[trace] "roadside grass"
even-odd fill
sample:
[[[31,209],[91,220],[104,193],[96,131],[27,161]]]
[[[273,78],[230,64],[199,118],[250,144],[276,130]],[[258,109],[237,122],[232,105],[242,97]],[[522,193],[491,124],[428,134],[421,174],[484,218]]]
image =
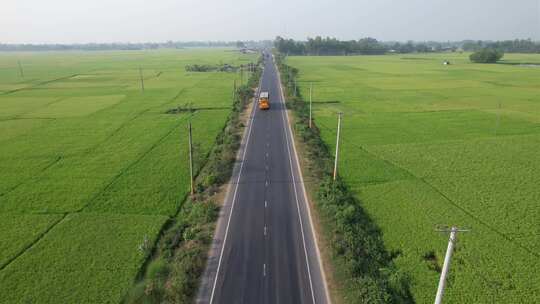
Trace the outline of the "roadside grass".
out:
[[[460,234],[444,301],[450,303],[534,303],[540,296],[539,244],[540,216],[537,205],[540,194],[537,186],[539,181],[540,115],[540,73],[533,67],[499,64],[491,65],[471,64],[466,53],[340,57],[288,57],[287,63],[299,69],[299,85],[302,96],[309,96],[309,83],[313,81],[314,119],[329,150],[334,154],[338,112],[344,112],[340,161],[340,175],[381,230],[385,246],[396,254],[394,261],[397,268],[409,274],[411,291],[417,303],[428,303],[433,301],[448,239],[447,235],[434,232],[436,225],[456,225],[471,228],[472,232]],[[540,62],[540,55],[507,54],[506,60],[516,63]],[[443,60],[450,60],[451,66],[442,65]]]
[[[233,80],[240,81],[240,74],[216,72],[205,73],[186,72],[184,66],[188,64],[217,64],[221,62],[237,65],[256,61],[256,55],[243,55],[227,49],[185,49],[179,50],[87,52],[0,53],[0,129],[0,217],[7,219],[0,224],[0,263],[7,263],[0,271],[0,303],[26,302],[41,303],[76,302],[80,303],[119,302],[130,288],[147,259],[160,232],[178,212],[189,190],[189,176],[187,149],[187,122],[190,118],[193,124],[196,170],[203,166],[231,111]],[[166,114],[167,110],[190,103],[196,108],[216,107],[220,110],[200,110],[193,113]],[[140,90],[139,67],[143,70],[145,92]],[[19,75],[17,60],[21,60],[24,70],[24,79]]]

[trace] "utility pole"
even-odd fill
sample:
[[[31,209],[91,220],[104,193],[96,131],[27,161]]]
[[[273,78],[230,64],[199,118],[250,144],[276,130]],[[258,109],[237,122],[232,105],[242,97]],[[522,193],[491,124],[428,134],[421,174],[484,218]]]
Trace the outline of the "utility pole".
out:
[[[291,86],[292,78],[292,74],[289,68],[288,81],[288,87],[290,90]]]
[[[311,82],[310,84],[309,102],[309,126],[310,130],[312,126],[312,92],[313,86]]]
[[[241,65],[240,68],[240,73],[241,81],[241,85],[243,85],[243,65]]]
[[[140,66],[139,68],[139,73],[140,77],[141,87],[142,92],[146,91],[145,90],[144,85],[144,81],[142,72],[142,68]]]
[[[233,102],[235,101],[236,93],[236,89],[237,91],[236,86],[236,79],[234,79],[233,86]]]
[[[189,144],[189,152],[190,172],[190,179],[191,183],[190,192],[192,196],[194,193],[194,182],[193,165],[193,161],[192,142],[192,134],[191,119],[188,123]]]
[[[335,160],[333,176],[333,180],[336,180],[337,176],[338,162],[339,148],[340,136],[341,124],[342,116],[342,112],[339,112],[338,115],[338,124],[336,141],[336,145]]]
[[[497,136],[497,134],[500,123],[501,107],[502,107],[500,101],[498,105],[497,117],[497,121],[495,131],[495,136]]]
[[[434,304],[441,304],[444,291],[446,284],[446,278],[448,274],[452,255],[456,241],[456,236],[457,232],[463,232],[470,231],[467,229],[460,229],[454,226],[449,229],[447,227],[439,229],[436,231],[445,232],[450,232],[450,236],[448,245],[440,278],[436,296]]]
[[[286,68],[287,82],[287,89],[286,87],[287,91],[289,89],[290,79],[290,74],[288,65],[286,65],[285,68]]]
[[[22,66],[20,60],[16,61],[18,62],[18,65],[21,79],[22,78],[24,78],[24,74]]]

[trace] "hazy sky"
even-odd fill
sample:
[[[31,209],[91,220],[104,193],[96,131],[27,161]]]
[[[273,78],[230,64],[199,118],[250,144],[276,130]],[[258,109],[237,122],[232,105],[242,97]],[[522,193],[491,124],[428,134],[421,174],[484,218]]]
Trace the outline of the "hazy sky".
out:
[[[0,0],[0,43],[54,43],[119,42],[210,40],[249,40],[272,39],[277,35],[301,39],[317,35],[332,36],[342,39],[356,39],[369,36],[382,40],[426,40],[499,39],[532,38],[540,41],[540,0],[310,0],[107,0]]]

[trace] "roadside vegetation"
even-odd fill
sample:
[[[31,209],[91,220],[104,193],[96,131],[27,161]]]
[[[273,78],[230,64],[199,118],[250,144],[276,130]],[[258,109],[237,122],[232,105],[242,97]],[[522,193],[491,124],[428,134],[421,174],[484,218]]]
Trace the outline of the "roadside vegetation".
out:
[[[310,189],[317,189],[314,194],[316,207],[323,223],[323,236],[331,247],[332,266],[335,271],[333,275],[337,280],[337,291],[332,292],[342,303],[407,303],[412,302],[409,290],[407,277],[396,268],[392,260],[394,253],[388,251],[384,246],[380,230],[370,217],[364,210],[341,178],[334,181],[332,177],[333,163],[329,147],[322,139],[316,123],[309,129],[309,107],[304,100],[300,90],[293,92],[300,87],[292,84],[297,80],[298,70],[285,64],[282,57],[279,53],[276,57],[286,94],[287,106],[293,111],[295,119],[294,129],[297,137],[302,143],[304,155],[310,165],[305,173],[314,184],[310,185]]]
[[[230,148],[217,140],[231,140],[226,136],[218,137],[230,121],[233,85],[234,80],[240,85],[240,74],[217,72],[200,73],[184,71],[187,64],[214,65],[221,62],[236,66],[256,61],[256,55],[245,55],[228,49],[198,50],[123,51],[91,53],[87,52],[0,53],[0,185],[0,303],[56,303],[60,302],[91,303],[119,302],[142,275],[163,278],[165,271],[159,262],[144,267],[156,251],[154,245],[169,242],[178,265],[166,271],[187,281],[174,281],[179,289],[188,289],[194,278],[191,274],[203,261],[190,258],[212,232],[210,224],[218,209],[211,203],[184,203],[189,191],[189,176],[187,120],[192,122],[195,154],[195,172],[200,172],[207,161],[214,163],[214,147]],[[190,104],[190,111],[166,112],[186,104]],[[170,235],[171,228],[181,233]],[[144,92],[141,85],[141,74],[144,81]],[[187,249],[179,254],[178,247]],[[204,253],[196,257],[204,260]]]
[[[539,230],[540,216],[537,210],[539,190],[540,139],[540,74],[536,65],[540,62],[540,54],[505,54],[504,62],[513,63],[492,65],[471,63],[467,53],[374,56],[324,57],[290,56],[285,60],[296,77],[299,96],[309,96],[309,86],[313,83],[313,115],[317,133],[322,140],[322,144],[305,129],[305,108],[300,116],[299,134],[313,146],[327,146],[308,153],[308,158],[332,159],[334,155],[338,112],[344,112],[341,134],[338,188],[353,196],[331,208],[330,218],[342,217],[347,220],[336,229],[326,229],[339,245],[335,251],[351,260],[365,257],[364,248],[379,248],[377,257],[390,256],[398,274],[404,275],[415,303],[433,303],[448,240],[448,234],[434,231],[438,225],[453,225],[470,228],[470,232],[459,234],[444,300],[448,303],[535,303],[540,296],[540,273],[538,266],[540,240],[535,232]],[[359,231],[342,241],[343,227],[367,217],[370,221],[369,235],[376,235],[375,241],[355,252],[340,249],[365,235]],[[317,202],[324,219],[328,202],[333,203],[339,196],[329,191],[325,181]],[[327,160],[322,162],[308,170],[322,170],[327,176],[330,169]],[[363,286],[359,280],[358,285],[347,284],[344,294],[357,292]],[[355,270],[357,263],[344,268]],[[350,213],[340,209],[350,205]],[[453,65],[443,65],[444,60],[450,61]]]

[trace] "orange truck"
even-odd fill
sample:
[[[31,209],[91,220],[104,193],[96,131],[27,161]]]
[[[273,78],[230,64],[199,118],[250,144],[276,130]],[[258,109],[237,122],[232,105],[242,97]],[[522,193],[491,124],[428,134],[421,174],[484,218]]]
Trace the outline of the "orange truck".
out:
[[[270,108],[269,99],[269,93],[264,91],[260,93],[259,100],[259,109],[264,110],[266,110]]]

